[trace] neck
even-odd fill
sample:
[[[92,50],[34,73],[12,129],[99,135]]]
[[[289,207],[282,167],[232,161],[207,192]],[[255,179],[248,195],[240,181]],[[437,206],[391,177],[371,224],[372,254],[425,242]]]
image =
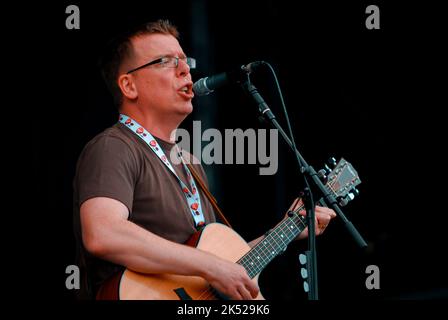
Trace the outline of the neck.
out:
[[[175,141],[175,134],[176,130],[180,124],[183,119],[179,119],[174,115],[169,116],[157,115],[151,113],[147,111],[136,109],[138,108],[131,108],[133,109],[122,107],[120,113],[124,114],[130,117],[137,122],[142,126],[149,132],[154,136],[167,142],[174,143]]]

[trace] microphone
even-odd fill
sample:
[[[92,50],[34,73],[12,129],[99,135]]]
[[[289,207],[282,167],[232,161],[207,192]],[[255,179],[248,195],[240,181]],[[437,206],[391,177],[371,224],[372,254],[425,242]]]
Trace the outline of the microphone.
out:
[[[193,84],[193,90],[196,95],[199,96],[207,95],[217,89],[227,84],[234,82],[239,82],[242,76],[247,75],[251,73],[261,65],[264,64],[264,61],[256,61],[246,65],[242,65],[239,69],[228,72],[225,72],[210,76],[211,77],[205,77],[200,79]]]

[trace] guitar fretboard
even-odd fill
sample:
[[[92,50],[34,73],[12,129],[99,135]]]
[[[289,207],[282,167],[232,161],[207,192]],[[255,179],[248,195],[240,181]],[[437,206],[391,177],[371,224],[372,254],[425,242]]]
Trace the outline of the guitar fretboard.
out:
[[[262,240],[258,243],[245,255],[238,261],[247,271],[250,277],[253,278],[263,270],[275,257],[286,249],[287,245],[297,237],[306,227],[306,218],[296,213],[300,210],[305,209],[302,205],[301,208],[297,209],[293,215],[283,221],[277,226]]]

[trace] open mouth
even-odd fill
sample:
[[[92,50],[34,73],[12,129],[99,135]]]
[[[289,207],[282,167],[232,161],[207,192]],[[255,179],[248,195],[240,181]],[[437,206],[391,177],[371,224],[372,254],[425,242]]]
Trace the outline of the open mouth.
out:
[[[179,93],[186,98],[191,99],[195,96],[194,95],[192,88],[192,83],[188,83],[188,84],[182,87],[178,90]]]

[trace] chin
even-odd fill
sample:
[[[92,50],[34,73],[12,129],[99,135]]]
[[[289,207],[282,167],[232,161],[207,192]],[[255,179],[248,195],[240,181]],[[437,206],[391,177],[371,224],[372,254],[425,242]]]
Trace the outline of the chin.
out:
[[[190,102],[186,104],[181,108],[181,113],[187,115],[188,115],[193,111],[193,107],[191,102]]]

